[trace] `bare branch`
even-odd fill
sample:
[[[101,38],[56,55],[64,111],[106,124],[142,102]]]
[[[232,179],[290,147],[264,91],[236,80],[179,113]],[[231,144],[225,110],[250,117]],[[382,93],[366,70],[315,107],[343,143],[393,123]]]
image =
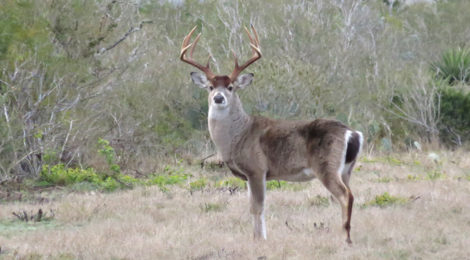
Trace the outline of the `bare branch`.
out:
[[[128,30],[120,39],[111,45],[106,48],[103,48],[98,52],[101,53],[101,54],[114,48],[122,42],[130,35],[133,33],[142,29],[144,24],[150,24],[154,22],[150,20],[146,20],[141,22],[140,23],[137,27],[133,27]]]

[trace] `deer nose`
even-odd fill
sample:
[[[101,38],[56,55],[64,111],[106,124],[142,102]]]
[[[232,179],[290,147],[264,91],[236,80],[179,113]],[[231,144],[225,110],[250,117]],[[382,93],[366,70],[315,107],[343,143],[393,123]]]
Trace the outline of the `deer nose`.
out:
[[[221,95],[219,94],[214,97],[214,102],[218,104],[220,104],[224,101],[224,97]]]

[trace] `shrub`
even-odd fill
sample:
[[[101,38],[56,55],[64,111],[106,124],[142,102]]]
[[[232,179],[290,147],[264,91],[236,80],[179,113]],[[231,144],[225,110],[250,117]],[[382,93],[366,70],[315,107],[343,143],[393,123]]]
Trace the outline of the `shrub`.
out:
[[[456,48],[454,49],[450,49],[442,54],[441,60],[432,64],[436,72],[437,77],[447,80],[451,84],[459,82],[470,83],[470,50],[465,48]]]
[[[470,92],[465,92],[464,89],[453,87],[449,87],[441,89],[440,108],[440,122],[439,127],[441,140],[445,143],[459,146],[470,139]]]
[[[109,176],[105,174],[96,173],[93,168],[82,169],[80,168],[68,168],[62,164],[58,164],[53,166],[43,165],[38,182],[39,186],[56,185],[67,186],[82,183],[89,183],[95,185],[99,189],[107,191],[113,191],[122,188],[128,188],[140,183],[140,181],[131,176],[121,174],[117,174],[113,176]]]
[[[45,182],[56,185],[70,185],[76,183],[84,182],[99,183],[102,178],[91,168],[87,169],[73,168],[68,168],[63,164],[58,164],[53,166],[43,165],[39,180]]]

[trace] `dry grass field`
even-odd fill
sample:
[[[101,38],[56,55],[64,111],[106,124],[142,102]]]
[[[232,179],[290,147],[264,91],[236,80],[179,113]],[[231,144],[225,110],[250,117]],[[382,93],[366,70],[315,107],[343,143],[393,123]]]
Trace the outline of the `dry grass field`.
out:
[[[248,208],[247,191],[242,189],[230,192],[227,188],[215,188],[213,180],[229,177],[225,170],[200,170],[195,167],[187,166],[195,177],[205,176],[209,182],[202,190],[189,192],[188,184],[170,186],[166,189],[153,186],[109,193],[89,192],[51,191],[35,194],[41,198],[0,203],[0,258],[7,259],[241,259],[468,259],[470,255],[470,154],[462,152],[440,152],[437,161],[424,154],[410,153],[371,157],[363,156],[354,174],[351,184],[356,198],[352,224],[353,246],[347,246],[340,230],[340,208],[318,181],[301,184],[284,184],[268,191],[266,210],[268,240],[261,242],[253,241],[251,219]],[[36,211],[40,208],[45,212],[54,211],[54,217],[48,221],[26,223],[15,218],[11,212]]]

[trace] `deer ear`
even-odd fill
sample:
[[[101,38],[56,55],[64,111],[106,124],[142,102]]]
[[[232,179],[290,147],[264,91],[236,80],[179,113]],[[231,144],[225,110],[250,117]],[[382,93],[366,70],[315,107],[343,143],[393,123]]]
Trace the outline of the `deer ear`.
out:
[[[243,74],[237,77],[236,81],[235,82],[235,86],[241,89],[243,89],[252,83],[254,75],[253,73],[249,73],[247,74]]]
[[[207,88],[209,84],[209,82],[205,74],[200,73],[196,72],[192,72],[190,73],[192,81],[201,88]]]

